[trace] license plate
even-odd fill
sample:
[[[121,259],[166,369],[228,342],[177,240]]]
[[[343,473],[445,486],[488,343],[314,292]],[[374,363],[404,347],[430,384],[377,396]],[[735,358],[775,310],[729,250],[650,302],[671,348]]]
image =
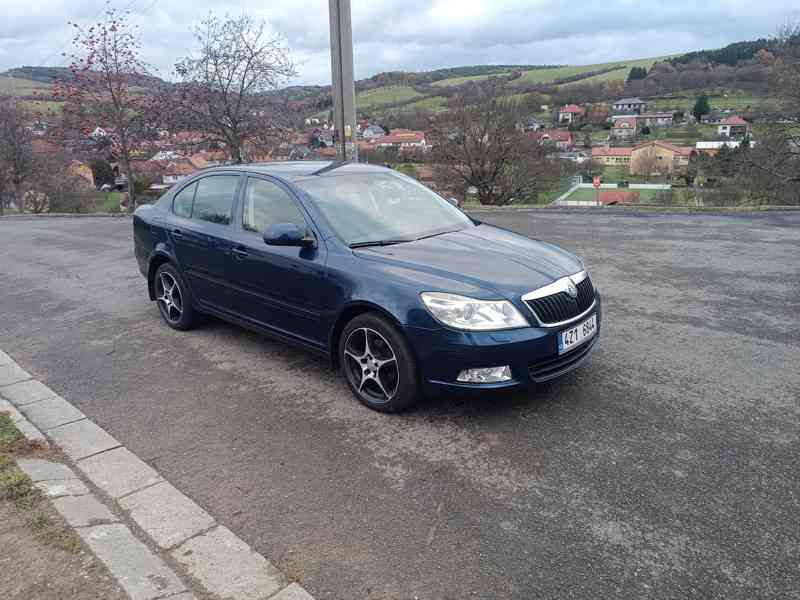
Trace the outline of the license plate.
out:
[[[597,326],[596,315],[593,314],[587,319],[575,326],[563,331],[558,334],[558,345],[559,355],[563,354],[588,341],[597,333]]]

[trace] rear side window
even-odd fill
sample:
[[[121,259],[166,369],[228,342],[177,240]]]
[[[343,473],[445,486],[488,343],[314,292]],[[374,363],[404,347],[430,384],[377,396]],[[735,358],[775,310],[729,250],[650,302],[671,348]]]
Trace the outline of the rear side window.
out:
[[[191,215],[192,219],[227,225],[231,223],[234,198],[239,180],[239,175],[233,176],[214,176],[206,177],[198,181]]]
[[[191,217],[195,193],[197,185],[198,184],[194,183],[184,188],[174,197],[173,204],[173,211],[176,216],[187,218]]]
[[[243,218],[243,228],[262,234],[269,226],[279,223],[295,223],[304,231],[306,227],[306,222],[300,209],[288,193],[274,183],[260,179],[248,178],[244,201]]]

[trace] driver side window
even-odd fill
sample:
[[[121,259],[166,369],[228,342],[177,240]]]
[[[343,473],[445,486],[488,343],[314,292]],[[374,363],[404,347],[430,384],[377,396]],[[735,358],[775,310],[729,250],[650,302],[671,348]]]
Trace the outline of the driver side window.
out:
[[[262,179],[248,178],[244,197],[243,218],[243,227],[247,230],[259,233],[264,233],[269,226],[279,223],[293,223],[297,225],[304,231],[307,226],[303,214],[293,198],[281,188],[273,183]]]

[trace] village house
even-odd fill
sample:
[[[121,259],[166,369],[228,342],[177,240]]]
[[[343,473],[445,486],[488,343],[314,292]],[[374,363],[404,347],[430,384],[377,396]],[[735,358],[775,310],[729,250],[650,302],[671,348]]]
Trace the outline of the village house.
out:
[[[637,135],[637,117],[618,117],[620,116],[614,118],[611,133],[612,137],[622,140],[629,140],[633,138]]]
[[[719,124],[726,116],[718,112],[712,112],[700,116],[700,122],[704,124]]]
[[[376,147],[385,149],[390,148],[394,148],[400,151],[422,150],[426,150],[427,146],[424,132],[404,129],[395,129],[390,133],[374,140]]]
[[[678,146],[660,141],[652,141],[643,143],[633,147],[631,151],[630,165],[629,170],[632,175],[670,175],[678,172],[689,164],[690,157],[695,147]]]
[[[565,151],[571,149],[574,145],[573,133],[565,129],[553,129],[546,131],[539,131],[531,133],[531,137],[541,145],[549,143],[554,145],[560,151]]]
[[[604,165],[617,166],[624,166],[628,167],[630,164],[632,147],[612,147],[607,145],[605,146],[596,146],[592,147],[592,160],[600,163]]]
[[[371,141],[378,138],[385,136],[386,132],[383,128],[378,125],[369,125],[361,131],[362,138],[367,141]]]
[[[521,120],[516,123],[516,129],[523,132],[533,132],[543,128],[543,126],[534,116],[530,116]]]
[[[569,104],[562,107],[559,111],[559,124],[569,124],[576,123],[584,117],[586,110],[582,107],[575,104]]]
[[[86,187],[95,188],[94,176],[91,168],[85,163],[81,161],[73,159],[70,164],[69,171],[70,174],[78,178],[85,183]]]
[[[742,141],[736,140],[723,140],[721,141],[697,141],[695,147],[697,151],[705,151],[718,150],[723,147],[727,147],[731,149],[735,149],[740,147]]]
[[[673,125],[675,114],[673,110],[669,112],[663,112],[643,113],[637,116],[637,120],[644,126],[652,128],[655,127],[668,127]]]
[[[617,113],[640,114],[646,112],[647,108],[647,103],[638,97],[634,97],[632,98],[623,98],[618,100],[612,104],[612,112]]]
[[[168,161],[164,169],[162,177],[163,183],[171,185],[176,183],[185,177],[190,175],[197,170],[192,163],[185,159],[176,159],[178,160]]]
[[[721,137],[740,138],[749,137],[751,133],[751,126],[749,122],[738,116],[733,116],[721,120],[717,128],[717,134]]]

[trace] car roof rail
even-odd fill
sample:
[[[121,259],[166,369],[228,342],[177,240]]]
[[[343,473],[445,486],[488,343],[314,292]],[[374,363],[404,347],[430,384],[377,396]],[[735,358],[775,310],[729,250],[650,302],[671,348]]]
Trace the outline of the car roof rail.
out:
[[[334,170],[349,163],[347,161],[334,161],[322,168],[312,173],[312,175],[316,176],[321,175]]]

